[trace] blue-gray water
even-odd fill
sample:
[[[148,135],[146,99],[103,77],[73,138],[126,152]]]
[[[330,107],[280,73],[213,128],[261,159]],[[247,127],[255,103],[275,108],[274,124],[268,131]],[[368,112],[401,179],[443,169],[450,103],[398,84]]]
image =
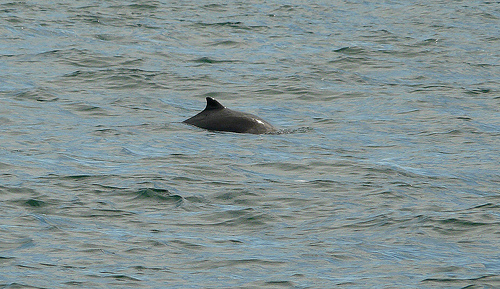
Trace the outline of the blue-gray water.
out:
[[[500,282],[500,2],[494,1],[228,1],[34,1],[2,1],[0,12],[0,287],[9,288],[141,288],[431,288],[499,288]],[[205,96],[214,97],[230,108],[259,115],[287,133],[272,135],[251,135],[207,132],[180,122],[205,108]]]

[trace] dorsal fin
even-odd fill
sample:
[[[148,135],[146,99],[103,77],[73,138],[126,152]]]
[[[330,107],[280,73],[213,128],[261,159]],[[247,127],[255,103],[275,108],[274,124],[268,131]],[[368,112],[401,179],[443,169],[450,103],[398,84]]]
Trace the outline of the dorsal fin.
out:
[[[224,109],[225,107],[216,100],[214,98],[210,97],[206,97],[207,103],[205,110],[211,110],[220,109]]]

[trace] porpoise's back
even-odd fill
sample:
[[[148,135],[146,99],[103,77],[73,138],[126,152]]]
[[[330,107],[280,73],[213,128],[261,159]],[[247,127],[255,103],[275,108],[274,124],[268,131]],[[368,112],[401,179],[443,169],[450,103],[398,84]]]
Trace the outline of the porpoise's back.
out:
[[[211,97],[206,97],[207,105],[205,109],[196,115],[184,121],[185,123],[209,130],[216,131],[223,131],[241,133],[247,133],[258,134],[269,133],[277,131],[271,124],[257,116],[249,113],[246,113],[233,110],[227,108]]]

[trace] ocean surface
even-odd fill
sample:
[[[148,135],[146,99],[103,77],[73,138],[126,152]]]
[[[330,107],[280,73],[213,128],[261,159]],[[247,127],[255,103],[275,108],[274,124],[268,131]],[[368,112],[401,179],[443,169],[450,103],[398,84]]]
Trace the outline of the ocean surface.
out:
[[[0,288],[500,288],[500,1],[257,1],[95,1],[7,1],[0,3]],[[204,109],[206,96],[212,96],[229,108],[258,115],[280,129],[278,134],[255,135],[206,131],[181,122]]]

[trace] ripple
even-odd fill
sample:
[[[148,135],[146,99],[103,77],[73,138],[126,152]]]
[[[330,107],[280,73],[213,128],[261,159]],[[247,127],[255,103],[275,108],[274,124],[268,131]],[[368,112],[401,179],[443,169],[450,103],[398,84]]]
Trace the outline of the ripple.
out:
[[[184,287],[188,286],[216,288],[339,287],[494,287],[498,282],[498,133],[498,38],[490,32],[495,26],[491,3],[463,2],[339,2],[335,4],[302,2],[283,5],[261,1],[201,3],[194,1],[151,1],[144,3],[80,0],[0,3],[0,27],[5,35],[0,40],[0,210],[2,286],[46,288],[63,287]],[[180,123],[204,96],[219,96],[257,113],[260,107],[283,129],[278,134],[253,136],[191,130]]]

